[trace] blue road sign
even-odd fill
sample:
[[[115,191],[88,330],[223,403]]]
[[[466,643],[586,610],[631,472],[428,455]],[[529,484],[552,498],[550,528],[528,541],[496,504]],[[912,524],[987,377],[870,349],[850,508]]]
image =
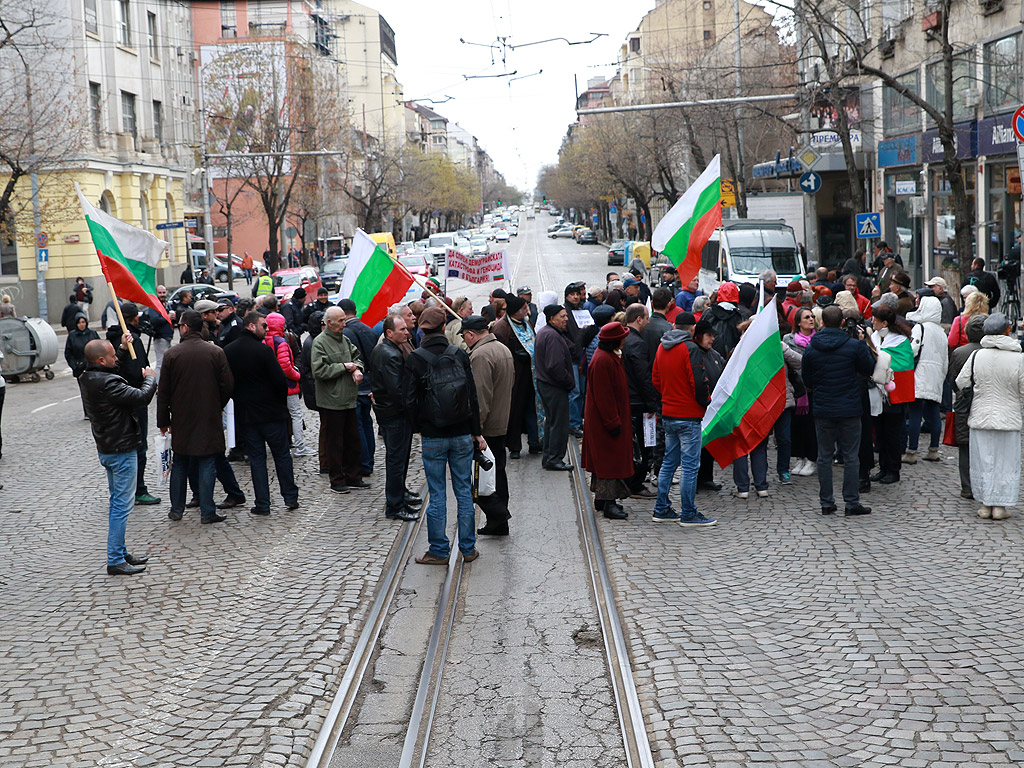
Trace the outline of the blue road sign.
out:
[[[807,171],[800,177],[799,184],[802,191],[808,194],[814,194],[819,191],[822,185],[822,177],[817,173],[813,171]]]
[[[164,230],[184,227],[184,222],[180,221],[173,222],[159,223],[155,226],[157,230]]]
[[[881,214],[877,212],[867,213],[856,214],[856,237],[859,239],[871,239],[880,237],[881,223]]]
[[[609,207],[609,214],[612,215],[616,215],[617,213],[617,207],[613,205]]]

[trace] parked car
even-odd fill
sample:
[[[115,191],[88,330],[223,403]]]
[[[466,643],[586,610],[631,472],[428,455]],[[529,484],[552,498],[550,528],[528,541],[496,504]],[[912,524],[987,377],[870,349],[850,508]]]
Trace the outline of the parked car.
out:
[[[577,233],[576,240],[578,244],[598,244],[598,239],[596,234],[591,228],[584,228]]]
[[[519,228],[517,224],[511,224],[507,229],[511,237],[516,237],[518,234],[518,230]]]
[[[404,255],[409,256],[422,256],[428,265],[430,275],[434,276],[438,274],[439,268],[431,254],[425,249],[414,249],[409,251]]]
[[[608,252],[608,265],[620,266],[624,266],[625,260],[625,250],[627,241],[620,239],[612,242]]]
[[[347,265],[347,257],[325,262],[320,272],[321,283],[330,293],[334,293],[339,290]]]
[[[470,241],[471,245],[472,255],[488,255],[489,250],[486,238],[482,237],[475,237]]]
[[[547,231],[550,233],[554,231],[563,227],[563,224],[560,220],[548,226]]]
[[[224,260],[223,255],[216,255],[213,260],[214,274],[214,278],[216,282],[226,282],[228,278],[228,262]],[[232,265],[232,275],[234,280],[244,279],[244,271],[238,265]]]
[[[574,238],[574,232],[572,226],[564,226],[553,231],[548,234],[548,237],[552,239],[559,238]]]
[[[507,229],[499,229],[495,234],[495,242],[509,242],[510,238],[510,235]]]
[[[424,254],[412,254],[399,257],[400,262],[411,274],[426,277],[430,276],[430,265],[428,261],[428,257]]]
[[[274,291],[277,296],[282,299],[290,295],[298,287],[304,287],[306,294],[305,304],[316,299],[317,292],[322,284],[319,274],[315,268],[306,266],[295,268],[281,269],[271,275],[274,285]]]
[[[182,293],[186,291],[191,292],[193,299],[193,305],[196,301],[207,299],[215,302],[225,298],[230,299],[233,303],[237,303],[238,295],[235,291],[224,290],[207,284],[187,284],[181,286],[173,291],[168,298],[168,304],[172,305],[180,299]]]

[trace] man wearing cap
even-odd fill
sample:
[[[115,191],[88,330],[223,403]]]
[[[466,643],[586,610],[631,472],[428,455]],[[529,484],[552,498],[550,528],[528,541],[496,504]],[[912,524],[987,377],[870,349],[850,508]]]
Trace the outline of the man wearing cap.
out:
[[[527,322],[528,306],[522,298],[515,296],[509,298],[511,308],[492,327],[492,332],[498,340],[506,346],[512,354],[514,365],[514,379],[506,441],[506,445],[512,460],[521,458],[522,436],[525,429],[530,454],[539,454],[542,450],[540,442],[533,368],[536,337],[533,326]]]
[[[702,319],[709,321],[714,332],[715,338],[713,348],[724,358],[728,359],[732,351],[738,343],[741,334],[738,328],[741,321],[741,317],[737,309],[739,298],[738,288],[734,283],[726,282],[721,284],[717,292],[717,301],[711,308],[703,313]]]
[[[474,446],[483,451],[488,445],[481,434],[478,401],[469,357],[460,349],[448,343],[444,335],[445,313],[440,307],[427,307],[421,314],[419,324],[424,336],[421,346],[408,356],[403,370],[401,390],[404,409],[412,420],[413,430],[421,434],[423,464],[429,490],[427,513],[428,552],[415,560],[420,564],[445,565],[449,561],[451,546],[445,531],[447,519],[446,469],[450,473],[452,489],[457,500],[458,546],[465,562],[471,562],[479,556],[475,546],[475,515],[472,494],[472,473]],[[441,413],[430,404],[437,401],[466,406],[463,412],[466,416]],[[444,385],[439,387],[434,371],[446,373]]]
[[[882,293],[884,293],[889,290],[893,278],[897,273],[902,271],[900,267],[896,264],[895,255],[886,247],[884,250],[876,251],[878,257],[876,260],[876,284]]]
[[[542,465],[544,469],[555,471],[571,471],[573,467],[565,461],[569,432],[569,395],[575,385],[574,370],[576,366],[572,359],[569,341],[566,337],[567,315],[565,307],[556,304],[545,307],[546,325],[538,331],[535,352],[535,370],[537,385],[546,413]]]
[[[217,345],[223,348],[237,339],[241,333],[242,327],[242,321],[236,312],[236,308],[230,299],[219,299],[216,315],[218,325],[216,335],[214,340]]]
[[[637,277],[630,275],[623,279],[623,291],[625,296],[624,303],[627,307],[637,303],[643,303],[641,295],[641,288],[643,285],[642,281]]]
[[[889,286],[890,292],[896,295],[898,300],[897,313],[902,317],[906,317],[907,313],[914,311],[916,302],[908,290],[910,286],[910,276],[904,272],[898,272],[892,276]]]
[[[532,287],[525,285],[517,288],[516,295],[525,300],[529,308],[529,322],[532,327],[536,327],[536,323],[538,318],[538,309],[535,303],[532,302]]]
[[[255,299],[266,295],[274,295],[274,290],[273,281],[266,268],[261,268],[259,277],[253,286],[252,295]]]
[[[990,312],[995,312],[998,306],[1001,294],[997,277],[989,272],[985,271],[985,260],[979,256],[972,260],[972,271],[966,275],[966,284],[977,286],[979,290],[987,295],[989,299]]]
[[[567,323],[565,327],[564,336],[568,342],[573,366],[574,385],[570,394],[569,427],[571,434],[576,437],[582,436],[586,380],[580,372],[580,362],[583,351],[580,342],[583,327],[593,322],[590,314],[583,306],[586,285],[582,281],[566,285],[564,306],[567,314]]]
[[[131,388],[142,389],[146,379],[144,371],[150,367],[145,345],[141,339],[139,329],[139,315],[138,306],[132,302],[123,302],[121,306],[121,311],[128,329],[132,348],[135,352],[135,360],[130,356],[124,333],[119,323],[115,323],[108,328],[106,338],[116,350],[117,372]],[[145,481],[145,474],[148,446],[148,402],[136,408],[135,418],[139,428],[140,440],[136,451],[138,468],[136,477],[135,504],[142,505],[154,505],[160,503],[161,499],[150,494]]]
[[[373,406],[385,448],[385,518],[405,521],[417,519],[422,501],[407,489],[406,484],[413,431],[410,418],[402,409],[401,378],[406,357],[413,349],[408,343],[410,331],[401,313],[388,313],[383,322],[383,337],[371,352],[371,364],[375,372],[372,382]]]
[[[509,493],[506,466],[505,435],[507,431],[514,377],[514,365],[511,352],[488,329],[486,318],[478,315],[471,315],[463,319],[461,332],[470,350],[470,359],[479,407],[481,431],[494,456],[496,478],[496,492],[492,495],[478,497],[477,502],[486,517],[486,524],[477,530],[478,535],[508,536],[508,521],[511,516],[508,509]]]
[[[675,305],[685,312],[691,312],[694,299],[699,295],[703,295],[699,288],[699,278],[695,276],[687,285],[676,294],[675,299]]]
[[[583,308],[592,313],[599,306],[603,304],[605,299],[606,289],[600,286],[595,285],[590,288],[588,292],[588,299],[583,303]]]
[[[954,319],[958,313],[958,309],[953,299],[949,294],[947,284],[943,277],[939,276],[934,276],[923,284],[930,290],[932,295],[939,299],[941,308],[941,319],[940,324],[948,334]],[[927,294],[921,291],[922,296]]]
[[[302,333],[306,330],[303,320],[307,294],[305,289],[300,285],[293,292],[290,298],[282,304],[278,311],[284,316],[286,324],[286,330],[290,331],[297,337],[301,337]]]
[[[311,330],[309,327],[309,318],[313,312],[318,311],[322,314],[332,305],[329,299],[329,293],[327,288],[322,286],[318,289],[316,300],[311,302],[303,308],[302,323],[305,330]]]

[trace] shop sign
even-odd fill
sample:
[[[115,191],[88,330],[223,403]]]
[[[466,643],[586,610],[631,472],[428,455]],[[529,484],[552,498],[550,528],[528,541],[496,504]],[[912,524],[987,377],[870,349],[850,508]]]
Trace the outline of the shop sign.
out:
[[[917,194],[916,189],[916,182],[912,180],[910,181],[895,181],[894,185],[895,187],[895,196],[912,196]]]
[[[954,143],[958,158],[964,159],[978,156],[978,136],[975,121],[969,121],[955,126],[955,132]],[[927,163],[942,162],[944,155],[942,145],[938,135],[937,128],[923,133],[922,138],[922,160]]]
[[[906,165],[916,165],[918,161],[917,156],[917,139],[913,136],[882,141],[878,143],[877,158],[878,166],[882,168]]]
[[[833,131],[820,131],[812,134],[810,138],[810,146],[815,149],[821,151],[840,150],[842,145],[839,132]],[[851,146],[854,151],[859,151],[862,147],[862,134],[860,130],[854,129],[849,130]]]
[[[984,118],[978,124],[978,154],[982,156],[1009,154],[1014,153],[1016,141],[1012,127],[1012,114]]]
[[[1007,176],[1006,183],[1006,194],[1017,195],[1022,195],[1021,176],[1019,168],[1008,166],[1006,169]]]

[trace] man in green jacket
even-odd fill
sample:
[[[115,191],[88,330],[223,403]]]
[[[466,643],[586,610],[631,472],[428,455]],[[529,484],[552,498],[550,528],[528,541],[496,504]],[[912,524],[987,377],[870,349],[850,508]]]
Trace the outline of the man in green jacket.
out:
[[[331,490],[337,493],[347,493],[350,488],[364,489],[371,486],[361,478],[361,445],[358,431],[356,409],[359,382],[363,379],[363,363],[355,346],[343,333],[346,321],[346,314],[339,307],[330,307],[325,314],[326,329],[315,338],[311,352],[311,367],[315,384],[316,402],[321,418],[319,445],[321,467],[328,468]]]

